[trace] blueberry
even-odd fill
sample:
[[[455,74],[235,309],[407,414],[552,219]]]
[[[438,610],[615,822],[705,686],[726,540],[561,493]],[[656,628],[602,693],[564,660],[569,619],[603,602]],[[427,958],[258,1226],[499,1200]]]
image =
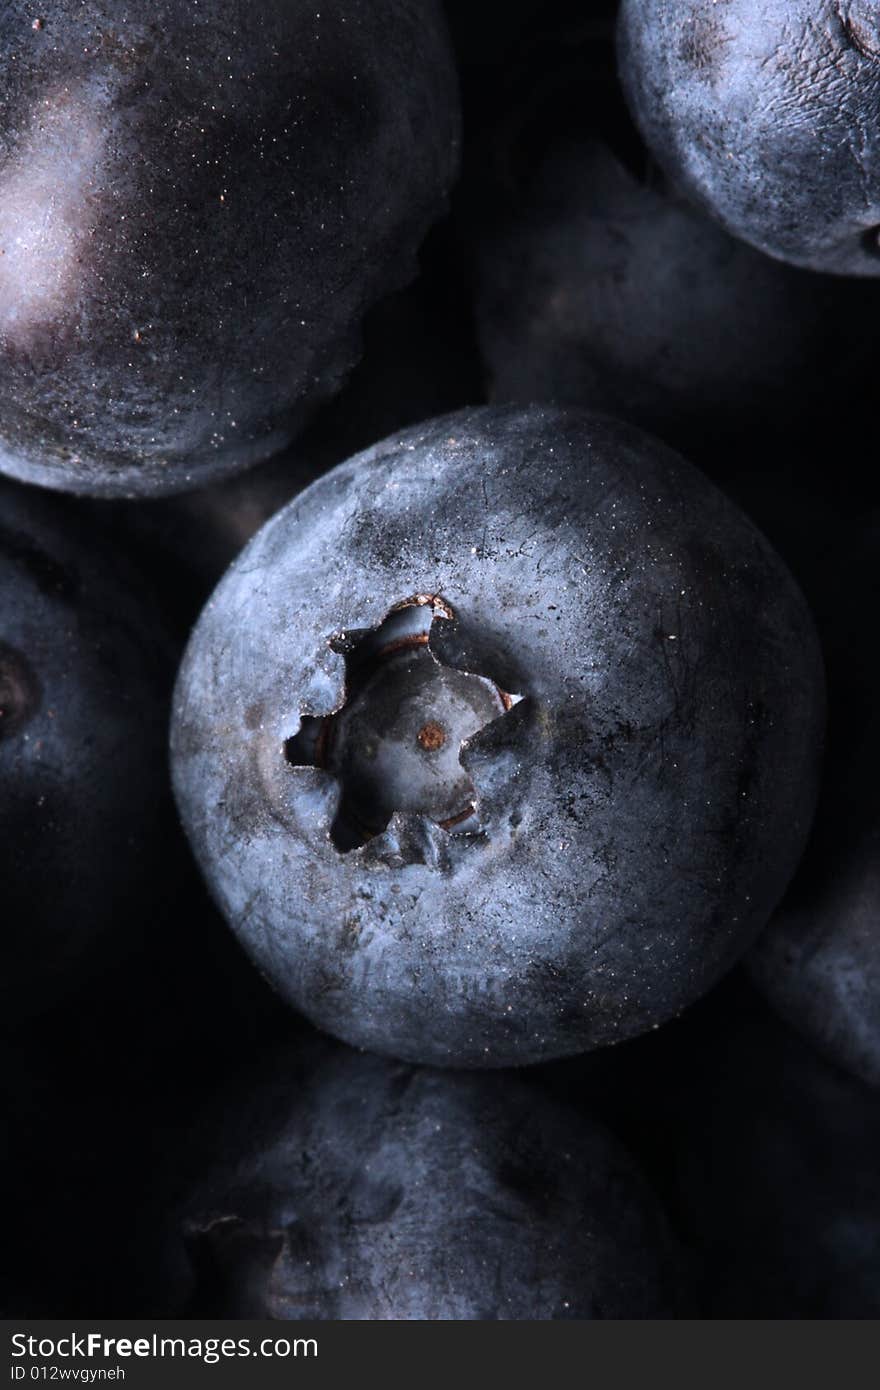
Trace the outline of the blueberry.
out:
[[[594,134],[573,135],[566,102],[554,109],[547,141],[524,162],[522,129],[510,132],[524,166],[484,179],[484,208],[475,231],[478,331],[495,401],[556,400],[609,411],[649,428],[717,470],[720,463],[754,457],[756,435],[765,440],[766,453],[794,450],[794,442],[809,439],[830,412],[839,430],[841,409],[867,381],[871,356],[858,348],[871,340],[879,305],[861,282],[850,284],[773,261],[734,238],[668,188],[644,160],[645,174]]]
[[[286,1319],[543,1319],[671,1316],[684,1309],[683,1261],[655,1199],[628,1156],[601,1126],[551,1102],[540,1090],[515,1079],[426,1071],[334,1048],[304,1066],[301,1056],[275,1055],[252,1084],[246,1103],[226,1104],[228,1122],[218,1147],[224,1158],[178,1219],[177,1277],[170,1284],[184,1308],[202,1315]]]
[[[741,1000],[735,1012],[721,1010],[693,1043],[702,1050],[702,1076],[666,1127],[675,1155],[677,1225],[703,1256],[702,1286],[708,1317],[725,1318],[862,1319],[880,1316],[880,1096],[829,1064],[757,1002]]]
[[[140,0],[52,0],[37,31],[31,5],[14,0],[0,14],[4,74],[0,102],[0,470],[52,488],[98,495],[145,495],[192,488],[269,456],[287,443],[317,402],[333,393],[359,352],[359,323],[372,302],[415,274],[415,252],[429,224],[442,209],[457,167],[458,97],[450,44],[438,0],[331,0],[317,7],[302,0],[268,0],[245,11],[236,1]]]
[[[1,1002],[5,1022],[38,1012],[72,990],[82,971],[93,966],[97,942],[110,935],[124,939],[155,906],[155,888],[162,875],[161,844],[167,825],[164,741],[174,655],[157,613],[138,589],[141,580],[70,513],[46,498],[3,483],[0,498],[0,836],[3,848],[4,969]]]
[[[815,829],[801,867],[783,903],[749,958],[755,980],[779,1012],[837,1063],[874,1085],[880,1085],[880,826],[876,792],[880,755],[880,718],[876,709],[880,666],[874,642],[864,643],[864,633],[873,630],[880,596],[877,566],[880,514],[845,527],[845,540],[822,553],[817,611],[829,675],[829,729],[828,752]]]
[[[437,228],[423,251],[427,273],[411,286],[381,302],[367,317],[364,327],[364,355],[339,395],[325,405],[288,450],[242,473],[186,494],[143,500],[134,508],[126,500],[93,504],[117,536],[124,533],[129,543],[143,550],[145,566],[168,585],[168,609],[186,620],[187,632],[212,589],[243,546],[276,511],[324,471],[397,429],[451,409],[480,393],[480,368],[476,349],[460,330],[463,317],[470,314],[470,300],[457,281],[446,228]]]
[[[880,724],[860,748],[848,783],[830,798],[809,856],[795,888],[758,942],[750,961],[756,980],[780,1013],[818,1044],[822,1051],[867,1081],[880,1087],[880,818],[877,813],[875,792],[880,753]]]
[[[815,799],[823,704],[821,665],[809,613],[785,568],[752,525],[695,470],[635,428],[578,412],[482,408],[455,414],[402,433],[326,475],[276,516],[244,550],[204,610],[179,675],[172,732],[173,771],[179,807],[198,860],[225,915],[267,977],[317,1024],[351,1042],[418,1062],[502,1066],[575,1053],[649,1029],[694,1001],[747,948],[781,896],[802,850]]]
[[[763,0],[622,0],[619,31],[620,69],[634,116],[668,176],[732,232],[767,254],[816,270],[855,275],[880,275],[880,124],[876,118],[880,80],[880,14],[873,0],[846,0],[818,5],[809,0],[770,5]]]

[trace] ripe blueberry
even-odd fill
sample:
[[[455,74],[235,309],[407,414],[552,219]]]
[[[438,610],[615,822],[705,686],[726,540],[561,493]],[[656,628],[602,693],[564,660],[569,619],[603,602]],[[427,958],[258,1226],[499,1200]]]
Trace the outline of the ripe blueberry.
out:
[[[880,1086],[880,822],[876,791],[880,759],[880,720],[877,709],[880,663],[874,642],[864,643],[864,634],[872,630],[880,595],[877,568],[880,515],[860,523],[852,519],[845,525],[845,541],[821,552],[821,583],[817,585],[816,609],[829,677],[829,727],[828,750],[814,834],[788,895],[749,956],[754,979],[784,1018],[807,1035],[827,1056],[872,1084]]]
[[[235,0],[94,0],[51,0],[36,31],[32,5],[13,0],[0,13],[0,367],[0,471],[50,487],[98,495],[149,495],[194,487],[268,457],[287,443],[317,402],[333,393],[359,353],[359,323],[372,302],[415,274],[415,252],[431,221],[441,211],[457,167],[458,93],[448,36],[438,0],[267,0],[245,9]]]
[[[319,1025],[353,1043],[416,1061],[501,1066],[573,1053],[646,1030],[694,1001],[747,948],[780,897],[800,854],[814,805],[823,703],[821,666],[809,613],[782,563],[750,523],[693,468],[636,429],[576,412],[483,408],[443,418],[394,437],[326,475],[269,522],[233,565],[203,612],[179,675],[172,735],[173,770],[179,806],[197,858],[226,917],[270,980]]]
[[[2,1002],[5,1022],[40,1011],[72,988],[77,972],[92,965],[92,945],[110,930],[125,938],[153,901],[147,887],[159,879],[162,809],[166,798],[164,766],[165,721],[173,667],[168,643],[156,614],[114,551],[99,544],[77,517],[48,499],[4,482],[0,491],[0,837],[3,847],[4,960]]]
[[[203,1315],[287,1319],[550,1319],[673,1316],[682,1309],[682,1260],[655,1199],[625,1152],[600,1125],[550,1101],[541,1090],[510,1077],[494,1078],[421,1070],[340,1049],[327,1049],[309,1064],[283,1053],[269,1060],[244,1104],[225,1107],[231,1115],[220,1145],[225,1159],[180,1217],[175,1286],[180,1302]]]

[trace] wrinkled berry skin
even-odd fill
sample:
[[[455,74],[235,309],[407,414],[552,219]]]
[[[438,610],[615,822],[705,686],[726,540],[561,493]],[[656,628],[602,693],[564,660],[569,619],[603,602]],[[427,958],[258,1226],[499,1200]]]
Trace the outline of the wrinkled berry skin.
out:
[[[851,275],[880,275],[880,121],[880,13],[874,0],[724,0],[622,0],[619,28],[620,72],[634,116],[654,154],[671,179],[735,234],[768,254],[811,269]]]
[[[816,610],[829,678],[829,729],[828,752],[814,831],[800,869],[784,901],[748,959],[755,981],[781,1015],[835,1062],[871,1084],[880,1087],[880,820],[876,784],[880,769],[880,720],[877,709],[880,664],[875,643],[863,641],[875,622],[880,593],[877,569],[880,513],[846,525],[845,540],[823,555]]]
[[[180,1217],[177,1280],[168,1280],[186,1309],[205,1316],[356,1320],[528,1320],[673,1316],[683,1308],[682,1260],[655,1199],[625,1151],[597,1122],[583,1119],[517,1079],[421,1070],[340,1049],[326,1049],[306,1068],[297,1056],[274,1057],[243,1104],[226,1107],[231,1116],[220,1150],[227,1158]]]
[[[111,549],[100,546],[56,500],[4,483],[0,489],[0,838],[3,848],[2,901],[4,960],[0,996],[5,1023],[36,1014],[71,990],[81,971],[92,967],[97,943],[112,934],[115,952],[150,911],[163,866],[159,853],[168,822],[164,745],[174,657],[152,604],[138,590],[138,580]]]
[[[608,1044],[670,1018],[705,991],[748,946],[782,894],[801,852],[813,810],[823,715],[823,678],[812,621],[790,575],[755,528],[692,467],[642,432],[605,418],[567,411],[480,408],[451,415],[397,435],[327,474],[266,524],[227,573],[199,620],[178,678],[172,734],[173,773],[180,810],[197,858],[226,917],[268,978],[318,1025],[352,1043],[415,1061],[472,1066],[533,1062]],[[450,830],[420,814],[394,815],[384,831],[343,853],[334,842],[341,783],[320,765],[316,725],[347,704],[340,636],[371,629],[414,594],[446,606],[429,631],[436,661],[485,678],[521,699],[465,744],[460,758],[475,787],[475,816]]]
[[[12,0],[0,14],[0,43],[4,56],[0,104],[0,470],[27,482],[92,495],[143,496],[197,487],[268,457],[286,445],[316,403],[333,393],[359,353],[359,323],[372,302],[415,274],[415,252],[432,219],[441,211],[457,167],[458,100],[451,48],[436,0],[332,0],[318,7],[300,0],[270,0],[245,10],[234,0],[94,0],[50,0],[35,27],[33,5]]]

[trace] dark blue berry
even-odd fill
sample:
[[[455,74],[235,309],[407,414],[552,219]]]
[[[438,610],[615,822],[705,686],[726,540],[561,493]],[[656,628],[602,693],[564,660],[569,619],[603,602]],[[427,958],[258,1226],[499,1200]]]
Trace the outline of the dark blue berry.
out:
[[[266,0],[245,8],[236,0],[93,0],[52,0],[40,31],[33,29],[33,5],[13,0],[0,13],[0,365],[0,470],[26,481],[84,494],[140,496],[193,488],[266,458],[286,445],[316,404],[333,393],[360,352],[360,322],[371,303],[415,275],[415,253],[430,223],[442,211],[458,162],[458,92],[450,44],[438,0]]]
[[[636,429],[578,412],[510,409],[464,411],[398,435],[326,475],[269,522],[233,565],[204,611],[179,676],[171,746],[178,803],[197,858],[223,911],[259,965],[289,1000],[344,1040],[416,1061],[497,1066],[578,1052],[646,1030],[692,1003],[748,947],[783,893],[805,841],[815,798],[823,714],[822,671],[809,613],[784,566],[744,516],[689,465]],[[422,652],[417,662],[399,656],[406,644]]]
[[[768,254],[811,269],[854,275],[880,275],[880,122],[877,115],[880,92],[880,13],[874,0],[844,0],[816,5],[813,0],[788,0],[782,5],[762,0],[623,0],[620,13],[620,70],[634,116],[658,160],[675,184],[711,212],[728,230]]]

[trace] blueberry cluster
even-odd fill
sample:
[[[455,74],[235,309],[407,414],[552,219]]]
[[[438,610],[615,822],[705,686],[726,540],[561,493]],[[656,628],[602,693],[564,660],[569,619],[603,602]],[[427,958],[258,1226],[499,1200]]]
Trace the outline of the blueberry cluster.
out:
[[[767,4],[765,0],[445,0],[268,0],[245,15],[238,0],[48,0],[41,10],[10,0],[0,8],[0,899],[6,947],[1,994],[4,1316],[329,1319],[844,1318],[880,1315],[880,722],[877,715],[880,494],[869,457],[880,300],[880,20],[874,3]]]

